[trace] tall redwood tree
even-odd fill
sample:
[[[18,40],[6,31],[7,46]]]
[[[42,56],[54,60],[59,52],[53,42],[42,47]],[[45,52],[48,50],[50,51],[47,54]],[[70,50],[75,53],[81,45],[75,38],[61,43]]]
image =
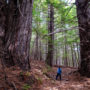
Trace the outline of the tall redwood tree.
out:
[[[49,36],[48,41],[48,51],[47,55],[46,62],[48,65],[52,66],[53,60],[54,46],[54,34],[53,34]],[[52,4],[48,5],[48,18],[49,16],[48,25],[48,33],[52,33],[54,30],[54,8]]]
[[[33,0],[7,0],[3,1],[5,0],[0,0],[0,5],[1,3],[2,8],[0,8],[0,12],[2,12],[1,18],[0,19],[5,18],[1,21],[4,23],[0,23],[0,27],[4,28],[2,30],[4,33],[3,39],[4,53],[4,59],[3,57],[4,62],[7,66],[18,65],[21,69],[26,70],[30,69],[29,59],[30,51],[29,53],[30,47],[30,42],[32,27],[32,10]]]
[[[79,71],[82,75],[90,77],[90,0],[76,0],[77,12],[77,14],[79,26],[80,41],[80,48],[81,58],[81,62],[80,66]]]

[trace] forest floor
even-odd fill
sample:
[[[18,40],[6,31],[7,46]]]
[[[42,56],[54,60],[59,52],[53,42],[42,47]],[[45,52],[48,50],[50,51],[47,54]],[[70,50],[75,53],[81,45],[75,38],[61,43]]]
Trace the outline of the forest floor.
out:
[[[90,78],[83,77],[78,73],[76,68],[62,67],[62,78],[61,82],[60,80],[55,80],[56,76],[57,69],[56,67],[52,67],[52,68],[47,65],[42,61],[31,61],[31,68],[30,72],[25,72],[21,71],[19,67],[15,66],[10,68],[6,68],[4,73],[4,71],[0,66],[0,90],[90,90]],[[5,78],[5,71],[7,77]]]

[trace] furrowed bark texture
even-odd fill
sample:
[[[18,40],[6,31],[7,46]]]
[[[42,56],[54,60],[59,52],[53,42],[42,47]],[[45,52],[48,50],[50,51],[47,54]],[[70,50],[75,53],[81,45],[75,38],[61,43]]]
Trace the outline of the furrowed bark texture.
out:
[[[76,0],[77,12],[78,21],[80,29],[79,28],[80,36],[80,45],[81,51],[80,49],[81,57],[81,62],[80,66],[79,71],[82,75],[90,77],[90,0]]]
[[[6,20],[5,16],[4,11],[3,13],[4,9],[3,7],[5,7],[4,3],[6,3],[2,0],[0,0],[0,61],[2,59],[3,61],[3,56],[4,50],[3,43],[5,32],[5,18]]]
[[[52,66],[53,59],[54,45],[54,35],[50,35],[48,41],[48,51],[47,55],[46,62],[48,65]],[[47,13],[49,13],[48,17],[49,15],[50,21],[48,21],[48,33],[52,33],[54,30],[54,9],[52,5],[50,5],[50,11]]]
[[[26,70],[30,69],[29,59],[30,51],[29,53],[30,49],[30,40],[31,36],[32,20],[32,9],[33,1],[31,0],[9,0],[9,3],[4,7],[4,11],[3,11],[5,15],[6,20],[5,21],[5,32],[4,41],[4,45],[5,49],[4,47],[6,53],[4,55],[4,61],[7,66],[18,65],[19,65],[21,69]]]

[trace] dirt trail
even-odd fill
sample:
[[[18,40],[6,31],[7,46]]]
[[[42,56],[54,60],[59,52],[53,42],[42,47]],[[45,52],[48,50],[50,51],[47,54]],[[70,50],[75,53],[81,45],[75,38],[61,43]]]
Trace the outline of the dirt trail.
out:
[[[49,70],[45,71],[46,66],[45,66],[44,62],[39,63],[41,62],[36,62],[36,65],[32,65],[32,68],[34,66],[33,70],[35,67],[35,66],[39,69],[36,69],[40,71],[38,72],[41,73],[42,82],[43,82],[40,88],[40,90],[90,90],[90,79],[89,78],[81,77],[79,73],[75,72],[78,70],[74,68],[70,68],[68,67],[69,68],[62,67],[62,80],[61,81],[59,80],[55,80],[56,76],[57,68],[55,67],[51,68],[47,67],[47,69]]]
[[[19,90],[90,90],[90,78],[82,77],[76,72],[74,72],[78,70],[73,68],[62,67],[62,78],[61,82],[58,78],[58,80],[55,80],[56,76],[57,68],[55,67],[49,68],[51,67],[47,66],[44,62],[40,61],[31,61],[31,68],[30,72],[23,72],[17,67],[6,68],[6,72],[8,77],[8,81],[11,82],[13,82],[14,83],[16,88]],[[13,87],[8,85],[5,81],[4,79],[4,75],[2,69],[0,69],[0,90],[14,90],[14,88]],[[72,73],[73,72],[75,73]]]

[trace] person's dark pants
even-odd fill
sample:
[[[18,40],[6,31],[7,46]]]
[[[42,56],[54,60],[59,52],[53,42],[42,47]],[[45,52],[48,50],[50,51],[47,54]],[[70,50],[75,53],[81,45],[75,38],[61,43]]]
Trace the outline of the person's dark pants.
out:
[[[61,81],[61,74],[57,73],[56,77],[56,81],[58,77],[59,77]]]

